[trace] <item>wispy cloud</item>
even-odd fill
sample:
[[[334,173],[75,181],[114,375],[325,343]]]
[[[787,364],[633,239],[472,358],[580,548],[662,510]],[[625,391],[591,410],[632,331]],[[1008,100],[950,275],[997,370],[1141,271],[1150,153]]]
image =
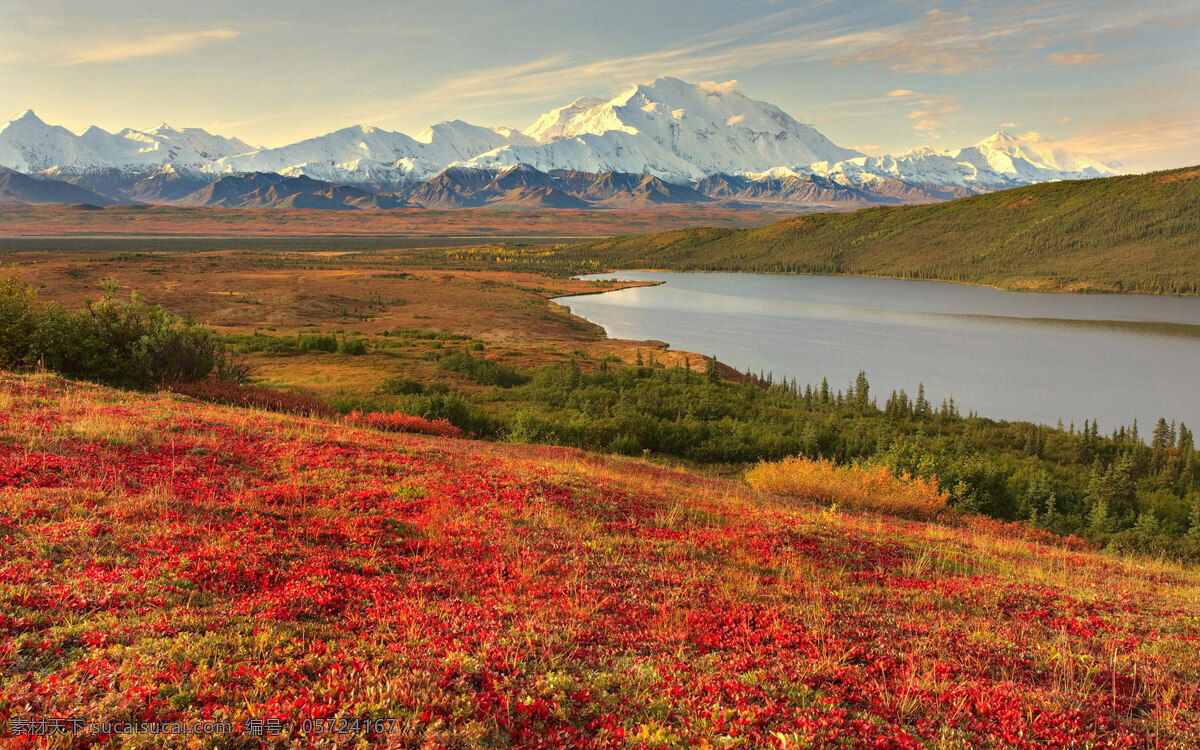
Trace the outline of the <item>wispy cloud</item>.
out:
[[[620,86],[667,75],[693,80],[727,76],[729,72],[763,66],[827,61],[848,45],[877,44],[884,38],[876,31],[848,32],[846,19],[839,16],[816,22],[799,22],[796,10],[786,10],[706,34],[672,47],[646,53],[589,59],[581,54],[561,53],[517,64],[489,67],[449,77],[430,89],[393,103],[410,113],[415,110],[445,111],[448,104],[461,112],[486,111],[497,103],[519,98],[527,102],[556,101],[566,96],[590,92],[605,94]],[[391,116],[392,112],[374,114],[375,120]]]
[[[863,10],[856,6],[824,3],[831,11],[818,20],[801,8],[792,8],[730,26],[674,45],[645,53],[590,58],[581,52],[564,52],[514,64],[490,67],[451,75],[430,88],[358,114],[373,121],[452,111],[468,116],[485,113],[514,100],[532,103],[554,102],[584,93],[610,94],[615,88],[666,74],[692,80],[724,77],[757,67],[813,63],[834,65],[873,64],[898,72],[954,74],[1019,65],[1028,69],[1056,65],[1093,65],[1108,61],[1106,54],[1089,51],[1098,40],[1130,32],[1127,4],[1113,0],[1058,0],[1054,2],[1027,2],[1003,8],[971,4],[971,12],[934,10],[885,24],[864,27]],[[914,103],[910,118],[919,133],[934,133],[959,106],[948,101]],[[1141,24],[1188,22],[1196,13],[1185,3],[1165,0],[1134,12]],[[893,100],[909,100],[921,95],[908,89],[895,89],[886,95]]]
[[[883,38],[879,43],[854,45],[834,60],[838,63],[876,63],[896,72],[954,74],[1018,66],[1035,68],[1048,62],[1057,65],[1094,65],[1113,61],[1117,58],[1090,50],[1091,43],[1124,36],[1134,29],[1148,27],[1176,27],[1200,23],[1200,12],[1193,3],[1165,0],[1133,9],[1123,0],[1060,0],[1056,2],[1039,2],[971,5],[971,12],[932,9],[918,17],[877,30]]]
[[[916,121],[913,127],[915,131],[926,134],[929,138],[937,139],[941,137],[940,130],[950,115],[961,110],[963,106],[945,97],[929,97],[916,102],[914,109],[908,113],[908,118]]]
[[[1111,61],[1114,59],[1109,56],[1092,52],[1072,51],[1065,51],[1052,54],[1046,56],[1046,60],[1058,65],[1069,66],[1083,65],[1088,66]]]
[[[1200,105],[1159,110],[1136,116],[1079,122],[1079,134],[1073,137],[1053,141],[1054,145],[1075,153],[1086,154],[1106,163],[1119,162],[1132,171],[1141,171],[1191,165],[1200,163]]]
[[[138,58],[184,53],[206,46],[235,38],[239,35],[237,31],[229,29],[211,29],[199,31],[146,36],[135,40],[114,41],[97,43],[75,49],[70,52],[65,64],[74,64],[112,62]]]

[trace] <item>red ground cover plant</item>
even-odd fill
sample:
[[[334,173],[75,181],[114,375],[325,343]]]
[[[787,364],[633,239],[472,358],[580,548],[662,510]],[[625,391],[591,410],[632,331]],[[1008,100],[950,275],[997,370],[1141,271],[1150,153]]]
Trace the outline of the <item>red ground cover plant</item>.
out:
[[[316,396],[302,393],[216,379],[174,384],[169,387],[171,391],[209,402],[300,415],[333,416],[337,411]]]
[[[366,427],[383,431],[415,433],[443,437],[461,437],[464,432],[445,419],[431,420],[398,412],[368,412],[352,411],[346,418],[347,423],[355,426]]]
[[[281,737],[264,740],[242,733],[194,740],[201,747],[429,747],[1194,748],[1200,745],[1200,577],[1195,572],[882,515],[829,510],[631,459],[607,458],[572,451],[360,430],[344,424],[198,403],[166,394],[133,395],[46,378],[0,376],[0,732],[32,716],[141,721],[283,719]],[[395,717],[392,727],[352,736],[301,734],[305,718]],[[174,738],[80,736],[62,741],[80,747],[186,746]],[[47,741],[15,736],[6,747],[42,747]]]

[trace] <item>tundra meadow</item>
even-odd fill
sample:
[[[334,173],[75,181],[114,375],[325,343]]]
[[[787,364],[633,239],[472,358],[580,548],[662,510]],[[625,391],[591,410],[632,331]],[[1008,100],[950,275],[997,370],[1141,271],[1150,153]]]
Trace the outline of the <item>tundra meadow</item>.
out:
[[[35,374],[0,375],[0,722],[10,727],[38,716],[102,722],[229,722],[231,734],[178,737],[84,732],[56,737],[9,735],[6,747],[363,747],[1193,748],[1200,744],[1200,577],[1177,565],[1104,555],[1023,526],[936,510],[937,487],[820,466],[792,466],[851,506],[816,503],[630,458],[458,439],[444,426],[367,416],[316,418],[213,405],[175,393],[135,394]],[[859,511],[852,502],[866,487],[878,507],[888,491],[929,521]],[[786,472],[776,466],[759,473],[787,492]],[[339,735],[327,719],[355,729]]]

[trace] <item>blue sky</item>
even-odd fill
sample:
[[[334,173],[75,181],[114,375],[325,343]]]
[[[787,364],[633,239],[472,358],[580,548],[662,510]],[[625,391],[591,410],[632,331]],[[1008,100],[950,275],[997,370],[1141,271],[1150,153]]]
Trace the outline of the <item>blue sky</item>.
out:
[[[147,128],[164,120],[177,127],[196,126],[272,147],[359,122],[411,133],[439,120],[460,118],[481,124],[523,127],[545,110],[584,95],[611,97],[632,83],[670,74],[689,80],[738,80],[746,95],[777,104],[801,121],[814,124],[835,142],[870,152],[892,152],[923,144],[952,147],[974,143],[998,129],[1039,132],[1073,149],[1138,170],[1200,163],[1200,4],[1196,0],[995,2],[691,0],[537,0],[517,2],[344,0],[337,2],[102,0],[0,0],[0,117],[31,107],[46,121],[80,130],[88,125]]]

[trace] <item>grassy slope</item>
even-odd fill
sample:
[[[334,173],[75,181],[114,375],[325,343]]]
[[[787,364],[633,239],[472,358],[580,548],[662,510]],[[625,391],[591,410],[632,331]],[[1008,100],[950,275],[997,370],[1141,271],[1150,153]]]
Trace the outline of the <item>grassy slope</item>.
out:
[[[0,375],[0,720],[36,715],[111,720],[334,716],[396,717],[390,735],[371,742],[429,746],[754,747],[1082,747],[1195,747],[1200,740],[1200,678],[1194,654],[1200,634],[1200,575],[1045,546],[988,532],[820,509],[640,462],[569,451],[373,433],[325,422],[199,404],[171,395],[139,396],[47,378]],[[250,737],[222,739],[223,747],[258,746]],[[307,746],[333,746],[334,738],[316,737]]]
[[[1200,167],[1169,172],[1037,185],[932,205],[875,208],[849,213],[808,215],[756,229],[685,229],[642,237],[609,239],[573,249],[575,255],[599,260],[610,267],[641,267],[669,269],[862,274],[962,281],[1012,288],[1070,290],[1088,288],[1147,292],[1200,293]]]

